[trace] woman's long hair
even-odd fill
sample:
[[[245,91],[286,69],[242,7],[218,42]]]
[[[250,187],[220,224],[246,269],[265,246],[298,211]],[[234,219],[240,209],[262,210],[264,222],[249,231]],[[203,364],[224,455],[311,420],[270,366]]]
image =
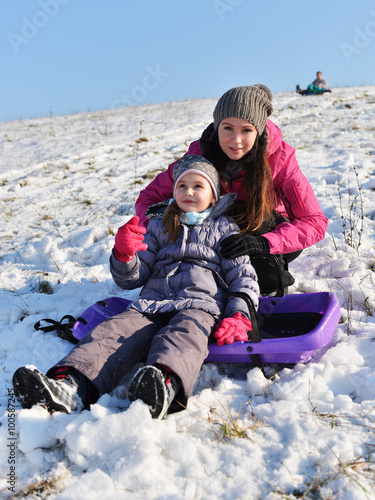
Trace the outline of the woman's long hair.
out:
[[[268,160],[268,135],[266,127],[262,135],[257,137],[252,148],[240,161],[243,166],[244,173],[241,186],[246,196],[246,202],[236,202],[232,208],[230,214],[241,229],[241,232],[257,232],[261,227],[265,223],[273,216],[276,206],[276,197],[273,184],[272,173]],[[222,180],[228,185],[224,173],[226,165],[230,160],[220,147],[218,133],[211,124],[203,133],[199,143],[204,157],[211,161],[218,171]]]

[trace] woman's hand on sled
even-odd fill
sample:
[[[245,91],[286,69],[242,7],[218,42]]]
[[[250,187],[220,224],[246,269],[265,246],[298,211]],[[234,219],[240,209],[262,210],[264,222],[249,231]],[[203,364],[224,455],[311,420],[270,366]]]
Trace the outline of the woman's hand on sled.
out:
[[[267,239],[262,236],[256,236],[245,234],[233,234],[225,238],[221,243],[221,253],[223,257],[232,259],[244,255],[249,255],[270,254],[270,247]]]
[[[126,224],[119,228],[115,237],[114,254],[117,259],[123,262],[130,262],[134,257],[136,252],[142,250],[146,250],[147,246],[143,241],[147,229],[139,225],[139,218],[136,216],[129,220]]]
[[[230,317],[224,319],[217,324],[214,334],[214,338],[217,339],[217,345],[220,346],[224,345],[224,343],[231,344],[236,341],[244,341],[248,340],[248,331],[252,331],[252,326],[251,321],[244,316],[239,312]]]

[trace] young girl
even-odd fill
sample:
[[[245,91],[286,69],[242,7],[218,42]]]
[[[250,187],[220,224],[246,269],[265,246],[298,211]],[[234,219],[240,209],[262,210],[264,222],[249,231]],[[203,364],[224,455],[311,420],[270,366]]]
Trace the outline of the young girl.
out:
[[[14,373],[13,380],[15,394],[22,406],[28,408],[35,404],[45,405],[49,411],[71,411],[88,406],[104,393],[110,392],[137,363],[146,359],[146,365],[138,370],[130,384],[128,394],[131,401],[141,399],[148,405],[153,418],[163,418],[174,399],[176,409],[182,409],[186,405],[203,362],[208,354],[208,340],[212,333],[219,345],[247,339],[251,326],[248,309],[243,299],[226,295],[232,292],[246,292],[257,307],[259,291],[255,273],[248,256],[231,259],[222,258],[220,251],[220,242],[224,237],[237,231],[239,227],[224,215],[236,196],[232,192],[219,199],[219,175],[211,163],[201,156],[189,155],[177,162],[174,169],[173,199],[164,215],[151,221],[147,231],[138,225],[138,218],[134,217],[118,230],[110,262],[111,273],[116,284],[123,289],[133,289],[143,286],[139,299],[132,303],[129,309],[97,326],[74,347],[72,351],[45,375],[33,367],[21,367]]]
[[[284,287],[294,284],[294,280],[288,270],[288,263],[298,256],[303,249],[316,243],[324,238],[328,220],[324,215],[309,183],[301,171],[297,162],[294,149],[283,141],[281,131],[269,118],[273,110],[271,103],[272,95],[267,86],[257,85],[230,89],[219,100],[213,112],[214,121],[203,133],[200,139],[190,145],[187,154],[201,154],[214,164],[220,175],[221,193],[234,192],[238,194],[232,213],[241,229],[241,234],[232,235],[223,241],[222,247],[223,257],[231,258],[246,254],[251,256],[258,275],[261,293],[268,295],[276,289],[273,267],[265,257],[269,254],[277,255],[280,264]],[[145,214],[148,207],[170,197],[173,186],[173,170],[176,163],[172,163],[166,171],[159,174],[140,194],[136,204],[136,212],[141,224],[147,226],[148,220]]]

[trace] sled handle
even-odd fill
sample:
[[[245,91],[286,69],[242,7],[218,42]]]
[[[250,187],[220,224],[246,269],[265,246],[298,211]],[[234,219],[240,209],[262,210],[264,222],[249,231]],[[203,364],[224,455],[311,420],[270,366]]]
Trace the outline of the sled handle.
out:
[[[258,255],[252,256],[252,259],[261,259],[270,261],[273,265],[275,269],[276,290],[275,297],[280,297],[284,296],[284,289],[282,280],[282,276],[279,261],[275,255],[271,254],[260,254]]]
[[[262,341],[262,337],[260,328],[257,315],[254,304],[251,298],[247,293],[241,292],[232,292],[227,294],[227,296],[231,296],[241,298],[245,301],[248,307],[251,321],[252,325],[252,333],[251,338],[248,332],[249,342],[254,343],[258,343]]]

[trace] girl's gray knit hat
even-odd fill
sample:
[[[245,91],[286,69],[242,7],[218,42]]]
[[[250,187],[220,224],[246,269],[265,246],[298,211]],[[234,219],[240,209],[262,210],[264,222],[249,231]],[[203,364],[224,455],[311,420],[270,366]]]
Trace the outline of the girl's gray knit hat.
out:
[[[173,194],[173,198],[175,198],[175,192],[178,181],[185,175],[192,172],[201,174],[209,182],[214,194],[215,200],[218,201],[220,194],[220,179],[219,174],[213,164],[204,157],[199,155],[191,154],[179,159],[174,166],[173,173],[174,183]]]
[[[272,95],[271,91],[265,86],[260,84],[250,86],[246,86],[236,87],[229,90],[221,97],[217,103],[213,113],[215,130],[217,130],[219,124],[223,119],[233,117],[240,118],[248,121],[254,125],[259,135],[262,134],[266,126],[267,118],[272,114],[273,108],[271,103]]]

